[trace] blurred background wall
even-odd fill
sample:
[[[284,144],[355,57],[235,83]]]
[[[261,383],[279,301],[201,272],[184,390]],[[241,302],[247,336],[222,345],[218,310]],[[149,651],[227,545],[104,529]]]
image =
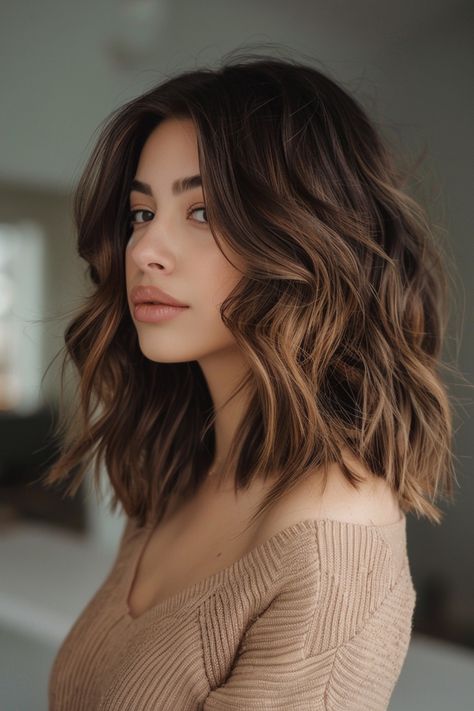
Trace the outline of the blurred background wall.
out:
[[[273,0],[194,3],[188,0],[105,0],[101,2],[52,0],[33,3],[22,0],[12,4],[0,1],[0,249],[11,250],[28,234],[17,260],[16,288],[0,278],[0,310],[15,293],[16,349],[34,351],[38,378],[31,382],[22,407],[20,385],[17,408],[8,400],[5,380],[0,403],[0,572],[0,648],[12,666],[14,638],[35,630],[35,639],[50,644],[51,653],[84,603],[97,587],[114,552],[123,521],[120,516],[114,517],[84,488],[72,503],[32,483],[44,464],[36,449],[47,441],[48,427],[58,399],[60,359],[50,364],[62,345],[69,312],[78,307],[88,290],[84,265],[76,254],[72,218],[72,193],[103,121],[112,110],[178,70],[216,63],[229,50],[269,43],[305,62],[314,58],[362,102],[379,126],[406,155],[414,157],[425,147],[428,153],[420,172],[419,194],[436,223],[445,228],[447,247],[462,282],[444,358],[455,363],[471,382],[474,351],[472,324],[473,233],[471,216],[473,92],[473,4],[465,0],[357,1],[312,2]],[[474,480],[472,472],[471,393],[452,384],[452,395],[459,399],[455,439],[457,487],[455,505],[448,507],[441,527],[408,517],[408,543],[414,581],[418,592],[414,631],[451,643],[466,651],[474,648],[474,584],[473,533]],[[20,279],[38,277],[39,263],[29,258],[28,241],[35,233],[42,244],[41,298],[29,304],[18,297]],[[69,569],[83,565],[74,593],[67,592],[64,571]],[[0,333],[0,364],[11,345],[6,327]],[[31,652],[38,685],[44,685],[45,667],[34,666],[39,655]],[[23,661],[32,641],[19,654]],[[51,366],[42,384],[38,380]],[[57,588],[53,596],[47,582]],[[39,555],[43,565],[34,567]]]

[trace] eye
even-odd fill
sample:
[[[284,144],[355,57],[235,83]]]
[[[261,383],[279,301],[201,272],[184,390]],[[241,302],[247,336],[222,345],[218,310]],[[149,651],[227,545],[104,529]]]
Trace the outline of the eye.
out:
[[[130,226],[134,224],[142,224],[149,221],[153,218],[153,212],[146,209],[141,208],[128,211],[128,223]],[[206,213],[206,209],[204,205],[200,207],[193,208],[188,211],[187,215],[189,215],[199,211]],[[141,213],[146,213],[152,217],[149,219],[137,219],[136,216]],[[196,220],[202,224],[207,224],[207,217],[203,220]]]
[[[200,206],[202,207],[197,207],[190,210],[189,209],[188,215],[198,211],[202,211],[206,214],[206,210],[205,206]],[[206,224],[207,222],[207,216],[204,221],[202,224]],[[201,222],[199,219],[198,222]]]
[[[139,213],[149,213],[147,214],[152,215],[154,214],[150,211],[145,209],[137,209],[129,211],[128,216],[128,223],[130,224],[137,223],[141,224],[143,222],[140,220],[135,219],[135,216]]]

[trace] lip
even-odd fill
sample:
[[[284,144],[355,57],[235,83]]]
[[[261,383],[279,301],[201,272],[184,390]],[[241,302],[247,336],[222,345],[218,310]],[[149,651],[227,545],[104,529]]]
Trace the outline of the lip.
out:
[[[146,286],[136,286],[131,290],[130,295],[131,300],[134,305],[153,302],[156,304],[184,307],[189,307],[189,305],[182,303],[161,289],[151,285]]]
[[[182,307],[166,305],[164,304],[156,305],[148,303],[139,303],[134,306],[134,318],[138,321],[149,323],[158,323],[164,321],[169,321],[185,311],[187,307]]]

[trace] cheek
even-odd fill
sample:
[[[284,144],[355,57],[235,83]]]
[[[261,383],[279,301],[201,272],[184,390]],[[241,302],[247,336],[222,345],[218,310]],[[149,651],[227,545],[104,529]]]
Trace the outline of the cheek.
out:
[[[233,290],[242,277],[242,274],[231,265],[224,259],[221,259],[217,269],[214,270],[214,275],[211,281],[213,293],[213,304],[221,304]]]

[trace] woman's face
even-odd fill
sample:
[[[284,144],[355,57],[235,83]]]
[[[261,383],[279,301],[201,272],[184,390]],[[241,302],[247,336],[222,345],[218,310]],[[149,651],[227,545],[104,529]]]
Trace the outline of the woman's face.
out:
[[[218,247],[208,226],[202,187],[198,185],[182,192],[173,191],[172,186],[175,181],[199,174],[197,141],[193,122],[189,119],[168,118],[160,123],[150,135],[142,150],[134,179],[149,187],[135,186],[130,193],[130,211],[137,211],[131,217],[133,230],[126,247],[125,262],[127,295],[130,312],[137,331],[141,350],[146,357],[156,362],[170,362],[201,361],[221,351],[236,348],[234,337],[222,322],[219,312],[220,305],[243,275],[228,262]],[[172,319],[158,322],[144,322],[135,317],[130,292],[134,286],[157,286],[177,300],[189,306]],[[242,260],[225,247],[229,258],[243,270]]]

